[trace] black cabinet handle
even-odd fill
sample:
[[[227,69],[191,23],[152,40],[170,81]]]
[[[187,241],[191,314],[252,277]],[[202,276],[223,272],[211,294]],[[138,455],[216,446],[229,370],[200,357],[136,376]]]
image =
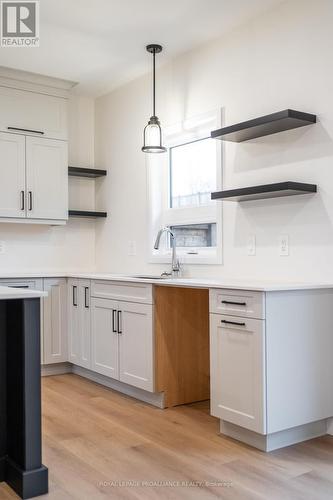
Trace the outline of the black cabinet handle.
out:
[[[117,330],[115,324],[116,326],[116,316],[117,310],[113,309],[112,310],[112,331],[113,333],[117,333]]]
[[[117,332],[118,334],[122,334],[122,313],[119,309],[117,312]]]
[[[10,126],[6,128],[9,130],[11,130],[25,132],[34,133],[42,135],[44,135],[44,132],[42,131],[35,130],[22,128],[14,127],[10,127]]]
[[[84,287],[85,291],[85,308],[89,308],[89,303],[88,296],[87,292],[89,291],[89,287]]]
[[[220,303],[224,304],[235,305],[246,306],[246,302],[237,302],[225,300],[221,300],[223,301]]]
[[[224,320],[221,320],[221,323],[234,325],[241,326],[246,326],[246,323],[244,322],[236,322]]]
[[[33,204],[32,191],[30,191],[28,192],[29,200],[29,211],[32,211],[33,207]]]
[[[77,286],[73,286],[72,289],[72,294],[73,306],[77,307],[78,303],[77,305]]]
[[[23,190],[20,192],[21,204],[21,210],[24,211],[25,209],[25,193]]]

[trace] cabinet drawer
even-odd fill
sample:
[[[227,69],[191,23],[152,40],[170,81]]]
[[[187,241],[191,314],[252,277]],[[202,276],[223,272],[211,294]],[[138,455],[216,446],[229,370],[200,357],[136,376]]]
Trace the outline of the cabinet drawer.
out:
[[[265,319],[265,294],[262,292],[249,291],[243,290],[215,289],[210,289],[210,313],[224,314],[228,315],[261,319]]]
[[[68,136],[67,125],[67,100],[63,98],[15,89],[8,88],[0,86],[0,107],[1,111],[0,122],[0,130],[8,132],[18,133],[22,133],[26,135],[34,135],[56,139],[67,140]]]
[[[92,281],[91,290],[91,295],[94,297],[103,298],[107,298],[115,300],[122,300],[130,302],[153,304],[153,300],[152,285],[150,284],[127,282],[106,281],[98,280]]]
[[[25,278],[21,279],[17,278],[12,278],[8,279],[0,279],[0,282],[1,286],[11,287],[16,288],[25,288],[30,289],[43,290],[43,280],[40,278],[35,278],[37,279],[31,278],[29,279]]]

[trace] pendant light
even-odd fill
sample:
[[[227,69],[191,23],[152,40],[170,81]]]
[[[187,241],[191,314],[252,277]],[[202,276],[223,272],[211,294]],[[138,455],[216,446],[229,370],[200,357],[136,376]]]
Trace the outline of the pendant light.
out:
[[[150,44],[146,46],[146,50],[153,55],[153,113],[144,129],[144,143],[142,149],[143,152],[148,153],[161,153],[166,152],[166,148],[162,146],[162,133],[159,120],[155,113],[155,54],[162,52],[162,46],[157,44]]]

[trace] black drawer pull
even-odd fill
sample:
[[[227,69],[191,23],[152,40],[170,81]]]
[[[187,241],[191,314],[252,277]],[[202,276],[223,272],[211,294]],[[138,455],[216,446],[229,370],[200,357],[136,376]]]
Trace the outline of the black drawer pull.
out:
[[[236,322],[224,320],[221,320],[221,323],[234,325],[241,326],[246,326],[246,323],[244,322]]]
[[[113,333],[117,333],[116,324],[116,316],[117,310],[113,309],[112,310],[112,331]]]
[[[77,305],[77,286],[72,286],[72,298],[73,306],[77,307],[78,303]]]
[[[117,332],[118,334],[122,334],[122,313],[119,309],[117,312]]]
[[[236,305],[245,306],[246,306],[246,302],[236,302],[232,301],[222,300],[222,304]]]
[[[25,132],[34,133],[42,135],[44,135],[44,133],[45,132],[36,130],[20,128],[16,127],[7,127],[8,130],[11,130]]]
[[[20,193],[21,203],[21,210],[24,211],[25,209],[25,193],[23,189]]]
[[[29,200],[29,211],[32,211],[33,207],[33,202],[32,191],[30,191],[28,192]]]
[[[89,291],[89,287],[84,287],[85,291],[85,308],[89,308],[88,294],[87,292]]]

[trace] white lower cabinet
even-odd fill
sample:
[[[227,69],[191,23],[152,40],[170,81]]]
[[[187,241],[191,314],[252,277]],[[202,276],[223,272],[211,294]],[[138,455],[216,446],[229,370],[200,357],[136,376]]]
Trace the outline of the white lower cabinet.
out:
[[[51,364],[65,362],[68,360],[67,324],[67,282],[65,278],[44,279],[44,291],[48,292],[48,296],[44,298],[43,311],[44,350],[44,356],[43,360],[44,364]]]
[[[154,391],[154,364],[153,359],[154,355],[153,338],[153,306],[149,304],[142,304],[98,298],[92,298],[92,369],[97,372],[133,386],[152,392]]]
[[[68,302],[69,306],[68,311],[68,360],[72,363],[85,368],[91,368],[91,324],[90,301],[90,280],[74,279],[68,280]]]
[[[265,321],[256,319],[229,316],[218,314],[210,314],[211,392],[211,414],[219,418],[258,433],[265,434],[266,430],[265,388]]]
[[[119,359],[118,352],[119,336],[117,328],[118,303],[115,301],[104,299],[92,298],[91,307],[92,305],[92,370],[99,373],[112,378],[119,379]]]
[[[119,351],[119,379],[123,382],[150,391],[154,391],[153,362],[153,355],[154,351],[153,340],[153,307],[150,305],[125,302],[119,302],[120,315],[119,320],[120,320]]]

